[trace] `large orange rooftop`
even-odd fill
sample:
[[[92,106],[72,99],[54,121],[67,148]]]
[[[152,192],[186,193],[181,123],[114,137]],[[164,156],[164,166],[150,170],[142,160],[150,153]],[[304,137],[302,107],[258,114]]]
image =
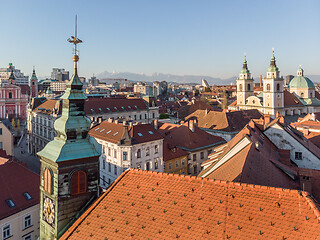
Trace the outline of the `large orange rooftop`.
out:
[[[320,213],[318,207],[311,197],[305,192],[285,189],[220,181],[202,178],[130,169],[122,174],[108,189],[67,231],[60,239],[188,239],[320,239]]]

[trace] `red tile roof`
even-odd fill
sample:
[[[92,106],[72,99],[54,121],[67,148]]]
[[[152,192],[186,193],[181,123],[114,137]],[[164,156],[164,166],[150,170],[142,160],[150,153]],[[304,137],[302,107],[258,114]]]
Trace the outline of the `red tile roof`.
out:
[[[170,139],[166,138],[164,141],[163,146],[163,160],[166,161],[170,160],[184,156],[188,156],[188,152],[185,151],[176,146]]]
[[[132,111],[145,110],[147,109],[147,106],[144,100],[140,98],[131,98],[117,97],[113,97],[111,98],[90,98],[86,99],[85,104],[85,112],[87,115],[96,114],[100,114],[107,113]]]
[[[62,102],[60,100],[54,99],[49,99],[51,100],[47,100],[41,104],[32,111],[43,114],[50,115],[53,113],[54,109],[54,108],[58,107],[59,113],[60,115],[61,113],[62,107]]]
[[[118,143],[121,139],[125,130],[125,126],[121,123],[117,123],[105,121],[100,124],[92,128],[89,132],[90,136],[107,141],[114,143]],[[141,143],[159,140],[163,138],[159,132],[150,124],[137,124],[139,125],[128,126],[128,132],[131,138],[133,138],[133,143]]]
[[[180,175],[159,173],[132,169],[123,173],[93,205],[74,223],[60,239],[78,239],[154,239],[286,239],[315,239],[320,238],[320,213],[317,205],[307,193],[294,190],[275,188],[205,179]]]
[[[208,109],[209,110],[213,110],[213,108],[208,104],[200,100],[201,101],[196,101],[189,103],[189,104],[178,109],[178,117],[181,119],[183,119],[194,112],[199,109],[204,110]]]
[[[197,119],[199,127],[209,129],[222,131],[227,132],[236,132],[242,130],[248,122],[252,119],[259,119],[264,117],[256,108],[251,110],[245,110],[226,112],[210,111],[202,110],[198,110],[186,117],[186,120],[191,119]]]
[[[304,106],[302,102],[293,94],[286,90],[284,90],[284,105],[285,107],[292,106]]]
[[[40,177],[36,174],[29,170],[24,166],[12,160],[10,160],[0,165],[0,220],[21,211],[39,203],[39,191]],[[10,207],[6,201],[11,199],[15,205],[15,207]],[[24,195],[27,191],[32,198],[33,199],[27,200]]]
[[[223,144],[226,143],[224,139],[220,137],[212,135],[208,133],[196,126],[194,126],[194,132],[191,131],[188,126],[188,121],[182,125],[172,124],[168,123],[164,123],[159,127],[159,131],[165,139],[167,138],[171,140],[175,144],[185,150],[190,151],[211,146]]]

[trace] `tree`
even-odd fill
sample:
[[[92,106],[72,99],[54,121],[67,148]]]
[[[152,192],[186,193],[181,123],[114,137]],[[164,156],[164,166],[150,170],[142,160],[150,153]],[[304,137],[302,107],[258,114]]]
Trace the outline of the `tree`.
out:
[[[159,118],[160,119],[165,119],[169,118],[169,114],[164,113],[160,113]]]

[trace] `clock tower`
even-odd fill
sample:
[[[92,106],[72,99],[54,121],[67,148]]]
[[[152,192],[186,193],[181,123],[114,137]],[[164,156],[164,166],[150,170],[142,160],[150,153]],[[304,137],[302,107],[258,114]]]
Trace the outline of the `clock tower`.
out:
[[[268,69],[267,76],[263,81],[263,100],[264,112],[265,114],[269,114],[274,117],[276,116],[277,112],[281,114],[283,114],[284,101],[284,90],[283,81],[284,81],[282,77],[280,77],[280,72],[277,66],[276,65],[276,60],[274,54],[274,50],[273,50],[269,68]]]
[[[75,36],[68,40],[75,45],[75,52],[73,57],[74,65],[74,73],[71,79],[68,83],[64,95],[61,97],[62,101],[62,116],[55,121],[54,125],[57,135],[52,141],[47,144],[43,150],[38,153],[41,159],[40,186],[40,240],[58,239],[76,219],[90,204],[97,197],[98,191],[99,163],[100,149],[96,141],[87,134],[90,128],[90,121],[85,115],[84,108],[84,104],[86,97],[82,89],[82,83],[79,79],[77,72],[77,64],[79,57],[77,54],[77,44],[83,42]]]
[[[243,63],[243,67],[239,75],[239,77],[237,80],[237,105],[245,105],[246,103],[246,99],[249,97],[254,95],[254,81],[249,70],[248,70],[246,57],[246,55]]]

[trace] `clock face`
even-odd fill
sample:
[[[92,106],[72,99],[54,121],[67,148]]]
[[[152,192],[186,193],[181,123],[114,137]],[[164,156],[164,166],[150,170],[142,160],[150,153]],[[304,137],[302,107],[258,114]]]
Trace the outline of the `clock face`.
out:
[[[44,195],[43,204],[43,220],[49,224],[52,228],[54,228],[55,222],[55,205],[53,201],[49,197],[45,196]]]

